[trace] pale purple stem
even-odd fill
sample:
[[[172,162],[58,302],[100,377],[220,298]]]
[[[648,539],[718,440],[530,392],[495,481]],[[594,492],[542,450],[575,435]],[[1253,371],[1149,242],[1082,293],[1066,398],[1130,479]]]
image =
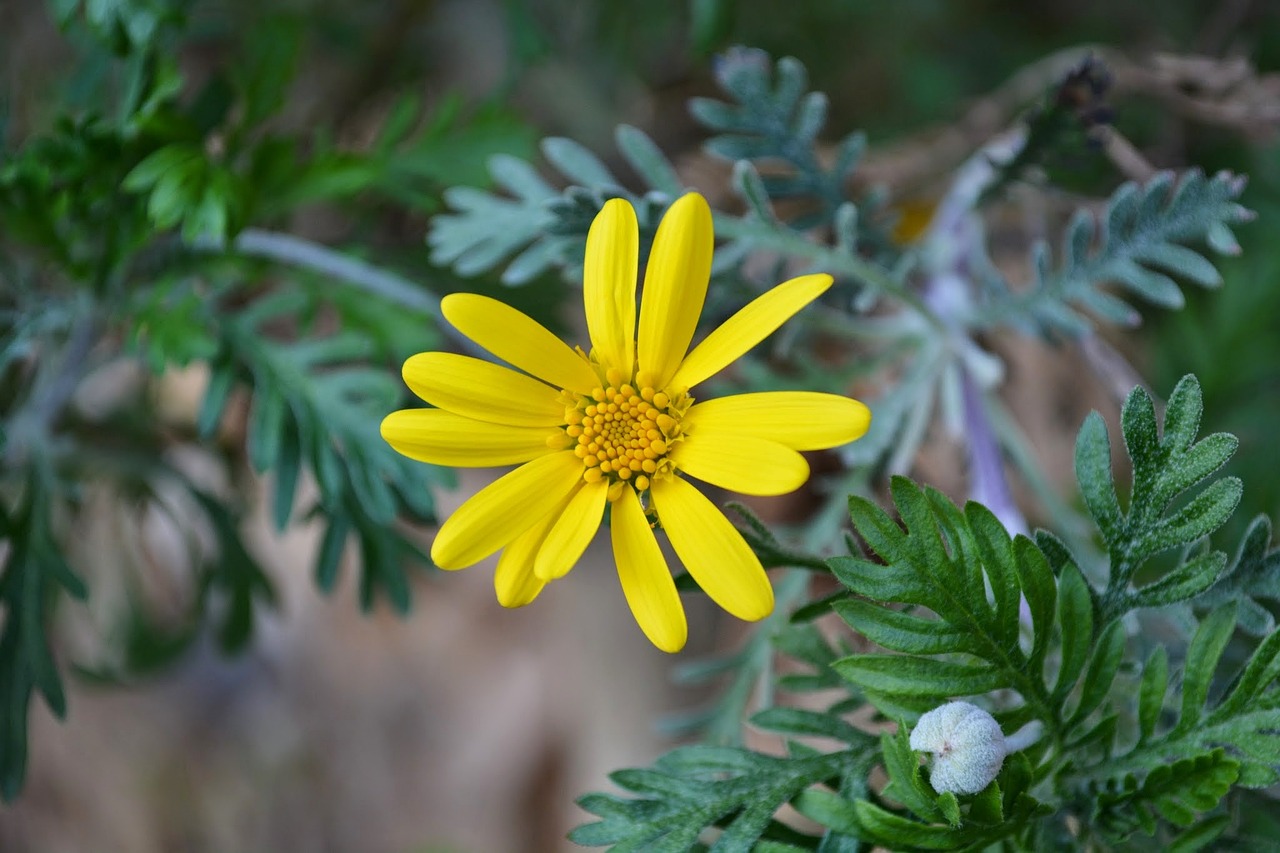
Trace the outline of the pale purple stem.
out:
[[[1026,521],[1013,499],[1005,474],[1001,451],[979,389],[967,369],[961,367],[960,374],[964,422],[968,448],[970,491],[972,499],[988,507],[1011,534],[1026,534],[1028,530]]]

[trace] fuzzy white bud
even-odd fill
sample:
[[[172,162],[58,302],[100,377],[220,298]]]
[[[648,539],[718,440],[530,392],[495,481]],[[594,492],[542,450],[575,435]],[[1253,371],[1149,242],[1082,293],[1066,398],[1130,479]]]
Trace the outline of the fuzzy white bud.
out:
[[[931,786],[939,793],[973,794],[982,790],[995,779],[1009,750],[999,725],[989,712],[965,702],[949,702],[922,715],[909,737],[912,750],[931,753],[933,757],[930,773]]]

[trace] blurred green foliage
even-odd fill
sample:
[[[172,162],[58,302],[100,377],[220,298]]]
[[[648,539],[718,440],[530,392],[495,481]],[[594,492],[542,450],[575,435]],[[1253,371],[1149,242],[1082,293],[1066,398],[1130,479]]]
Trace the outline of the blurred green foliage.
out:
[[[210,31],[202,21],[228,13],[222,4],[89,0],[52,3],[49,9],[75,59],[66,77],[34,81],[6,94],[10,118],[0,139],[0,527],[5,556],[0,582],[0,793],[13,799],[25,778],[28,705],[37,690],[59,716],[67,707],[48,632],[63,591],[85,596],[84,571],[64,558],[87,489],[110,488],[140,513],[146,508],[174,511],[163,494],[176,489],[189,495],[176,523],[209,532],[212,548],[191,547],[189,624],[160,626],[136,600],[103,664],[84,663],[97,678],[127,677],[172,660],[209,629],[228,653],[247,646],[257,611],[276,602],[270,576],[240,528],[255,494],[243,477],[250,470],[268,476],[270,515],[278,529],[306,521],[320,523],[324,531],[314,570],[321,590],[335,588],[349,540],[358,543],[361,603],[368,609],[383,595],[402,613],[411,607],[410,568],[430,564],[402,523],[434,520],[432,486],[450,484],[450,472],[409,463],[380,441],[377,424],[404,393],[393,370],[408,353],[434,344],[437,297],[428,286],[450,289],[426,268],[420,249],[397,272],[372,266],[345,251],[272,230],[316,211],[346,221],[351,239],[398,216],[419,221],[439,208],[444,185],[486,181],[485,162],[494,153],[527,154],[533,134],[509,109],[452,94],[430,100],[408,86],[390,95],[367,144],[339,144],[340,116],[305,125],[283,123],[304,63],[315,64],[316,32],[301,10],[259,20],[254,27]],[[106,411],[87,413],[73,401],[88,376],[119,362],[136,362],[153,375],[196,365],[208,376],[202,404],[188,423],[163,424],[156,395],[115,392]],[[231,494],[175,465],[171,450],[201,446],[240,486]],[[51,106],[31,100],[43,86],[60,93]],[[224,438],[241,418],[246,439],[240,446]],[[93,583],[137,583],[126,578],[92,577]]]

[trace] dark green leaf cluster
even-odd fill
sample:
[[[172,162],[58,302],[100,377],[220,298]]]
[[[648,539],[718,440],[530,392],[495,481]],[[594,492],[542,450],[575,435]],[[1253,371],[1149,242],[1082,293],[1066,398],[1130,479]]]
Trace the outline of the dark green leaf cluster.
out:
[[[1253,215],[1236,202],[1245,187],[1244,178],[1223,172],[1208,178],[1194,169],[1177,180],[1172,172],[1162,172],[1142,186],[1130,181],[1111,194],[1100,224],[1091,212],[1079,210],[1070,222],[1063,243],[1063,262],[1053,270],[1048,245],[1041,242],[1034,252],[1035,283],[1023,293],[1012,293],[1005,284],[993,291],[986,322],[1005,322],[1073,336],[1089,331],[1091,324],[1082,309],[1105,321],[1126,326],[1138,325],[1140,313],[1106,287],[1110,283],[1147,302],[1164,308],[1181,308],[1186,300],[1176,278],[1205,287],[1219,287],[1222,278],[1198,246],[1202,242],[1216,253],[1234,254],[1240,251],[1229,226],[1249,221]]]
[[[614,850],[677,851],[699,850],[722,851],[756,850],[787,851],[820,849],[839,850],[843,842],[832,833],[825,839],[802,833],[775,819],[776,810],[814,785],[825,784],[849,797],[865,791],[866,777],[875,759],[875,738],[833,716],[794,709],[765,710],[752,719],[755,726],[790,737],[835,739],[847,746],[840,751],[823,753],[798,741],[789,741],[787,756],[769,756],[738,748],[697,746],[678,749],[661,758],[651,770],[632,769],[615,772],[610,778],[619,786],[640,796],[633,799],[597,793],[579,799],[580,806],[603,820],[576,828],[569,838],[580,844],[597,846],[612,845]],[[698,843],[706,831],[713,827],[721,830],[709,846]]]
[[[294,517],[301,473],[309,470],[319,489],[318,502],[308,513],[328,519],[316,566],[316,582],[327,592],[335,585],[345,544],[353,533],[359,542],[362,559],[361,602],[368,608],[381,591],[401,613],[409,611],[410,595],[405,569],[406,557],[429,564],[429,559],[395,525],[397,518],[424,523],[435,521],[430,484],[447,476],[438,469],[413,462],[394,452],[378,435],[378,422],[401,401],[400,383],[384,369],[366,365],[374,346],[368,337],[349,331],[288,341],[274,340],[268,329],[290,321],[309,306],[307,295],[294,292],[261,298],[246,309],[220,320],[220,348],[211,360],[212,375],[196,424],[203,437],[211,437],[235,388],[242,383],[253,389],[248,419],[247,457],[256,471],[273,474],[272,516],[278,529],[284,530]]]
[[[1024,834],[1028,823],[1051,812],[1050,807],[1037,801],[1029,792],[1034,779],[1030,763],[1019,754],[1007,762],[997,780],[983,791],[961,801],[954,793],[937,794],[923,776],[916,753],[911,749],[905,727],[900,727],[897,733],[881,735],[881,760],[889,780],[880,797],[853,800],[818,789],[809,789],[794,801],[797,811],[853,841],[879,845],[891,850],[981,850]],[[888,802],[901,803],[912,817],[888,807]]]

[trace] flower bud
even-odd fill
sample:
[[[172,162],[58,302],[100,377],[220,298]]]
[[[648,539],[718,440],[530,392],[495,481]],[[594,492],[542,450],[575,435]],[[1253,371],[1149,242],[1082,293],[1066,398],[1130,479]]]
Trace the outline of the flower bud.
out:
[[[910,745],[913,750],[934,754],[929,776],[932,787],[939,793],[973,794],[983,790],[998,774],[1008,750],[1007,744],[999,725],[987,711],[965,702],[951,702],[923,714],[910,735]]]

